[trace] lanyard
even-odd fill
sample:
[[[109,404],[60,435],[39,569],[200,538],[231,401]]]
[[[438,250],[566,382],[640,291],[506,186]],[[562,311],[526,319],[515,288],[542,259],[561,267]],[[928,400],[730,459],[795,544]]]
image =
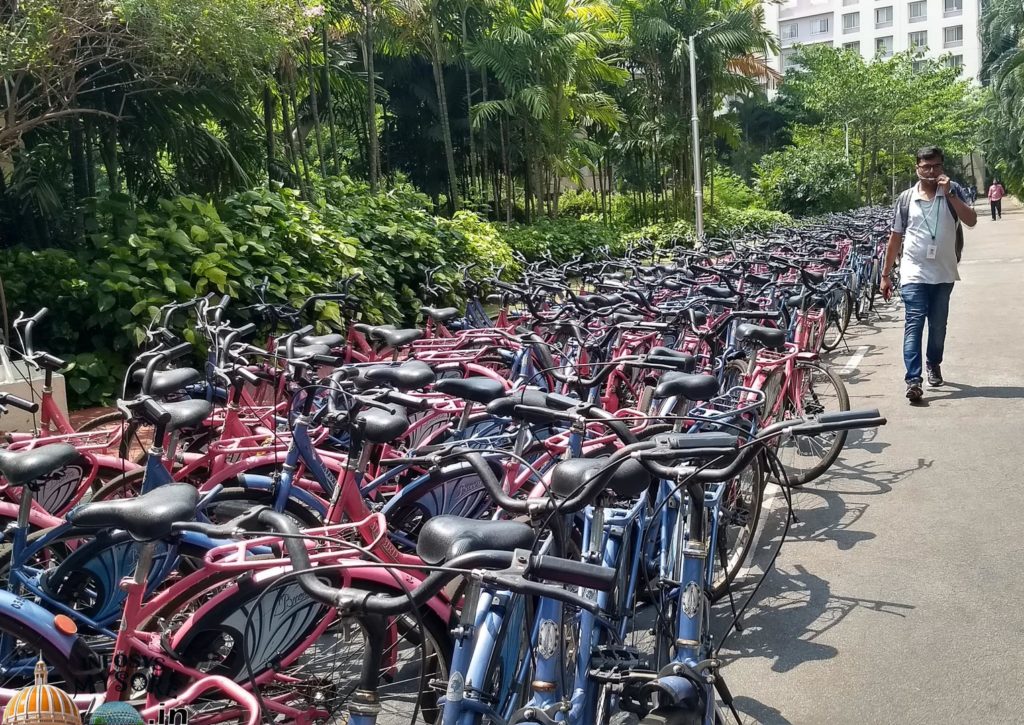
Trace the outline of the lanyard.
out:
[[[926,208],[923,201],[919,200],[921,206],[923,219],[927,230],[933,241],[935,241],[939,223],[939,215],[940,205],[938,204],[939,196],[937,193],[933,198],[929,207]],[[935,209],[934,220],[934,226],[929,220],[928,216],[932,209]]]

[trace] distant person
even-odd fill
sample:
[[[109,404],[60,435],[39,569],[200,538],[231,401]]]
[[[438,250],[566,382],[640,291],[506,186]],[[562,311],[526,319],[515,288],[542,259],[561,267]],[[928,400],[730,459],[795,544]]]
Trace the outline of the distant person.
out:
[[[926,357],[928,384],[934,388],[944,383],[941,370],[950,297],[954,284],[958,279],[958,240],[962,239],[960,221],[972,228],[977,220],[977,212],[966,202],[967,192],[963,187],[952,182],[944,172],[944,156],[941,149],[929,145],[916,153],[918,183],[900,195],[895,206],[891,232],[886,251],[880,288],[883,298],[890,299],[892,292],[891,274],[897,255],[902,251],[900,267],[901,294],[905,308],[904,356],[906,396],[912,404],[922,400],[922,341],[925,322],[929,324]]]
[[[993,221],[997,219],[997,213],[1000,220],[1002,215],[1001,201],[1005,194],[1005,190],[998,179],[993,179],[992,183],[989,187],[987,196],[990,202],[992,218]]]
[[[969,188],[969,193],[970,201],[972,205],[976,202],[977,196],[977,189],[976,185],[972,184]]]

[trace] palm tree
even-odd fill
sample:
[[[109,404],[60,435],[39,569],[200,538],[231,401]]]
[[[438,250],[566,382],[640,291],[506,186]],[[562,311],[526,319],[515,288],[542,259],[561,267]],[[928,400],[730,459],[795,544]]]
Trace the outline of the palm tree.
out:
[[[474,126],[501,116],[519,124],[528,157],[524,176],[526,183],[543,202],[550,188],[554,193],[548,207],[550,216],[557,216],[561,179],[567,177],[578,180],[581,166],[593,166],[599,152],[585,131],[596,124],[614,129],[623,117],[613,98],[602,87],[624,84],[629,75],[612,56],[603,55],[617,37],[615,11],[603,0],[505,0],[495,5],[492,26],[474,46],[470,55],[475,64],[486,68],[500,82],[506,97],[475,104],[473,111]]]

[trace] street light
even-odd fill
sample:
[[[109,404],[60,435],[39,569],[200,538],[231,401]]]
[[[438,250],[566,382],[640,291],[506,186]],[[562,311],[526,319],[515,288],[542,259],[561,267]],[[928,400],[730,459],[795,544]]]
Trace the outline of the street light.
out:
[[[844,122],[845,126],[845,160],[849,163],[849,130],[850,124],[859,120],[859,118],[854,118]]]
[[[704,230],[703,209],[703,181],[700,156],[699,126],[696,93],[695,40],[697,36],[714,29],[725,23],[719,22],[701,29],[698,33],[690,35],[688,45],[691,104],[691,125],[694,180],[695,206],[695,231],[698,239],[702,238]]]

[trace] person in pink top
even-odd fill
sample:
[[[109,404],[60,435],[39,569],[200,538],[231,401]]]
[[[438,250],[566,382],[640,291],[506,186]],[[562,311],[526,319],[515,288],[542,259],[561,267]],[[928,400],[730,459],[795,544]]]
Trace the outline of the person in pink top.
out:
[[[993,221],[997,219],[997,213],[1000,220],[1002,215],[1001,201],[1005,194],[1005,189],[997,179],[993,179],[992,183],[988,190],[988,197],[991,207],[991,212]]]

